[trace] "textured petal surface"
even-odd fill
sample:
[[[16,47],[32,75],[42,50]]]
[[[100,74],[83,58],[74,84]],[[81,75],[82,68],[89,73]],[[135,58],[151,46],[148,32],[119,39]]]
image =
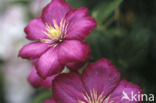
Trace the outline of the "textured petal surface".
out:
[[[35,88],[37,88],[41,86],[45,87],[46,88],[51,88],[53,79],[58,75],[52,75],[52,76],[45,78],[47,79],[42,79],[38,74],[35,67],[33,67],[28,77],[28,80],[31,85]]]
[[[92,30],[92,29],[96,27],[96,22],[94,18],[93,20],[93,18],[89,16],[88,9],[84,8],[79,8],[81,9],[75,9],[69,12],[66,17],[67,21],[69,24],[67,33],[66,38],[69,39],[75,39],[82,40],[86,38],[90,33]]]
[[[64,64],[73,62],[77,62],[84,61],[90,57],[90,49],[88,43],[76,40],[65,40],[61,45],[60,43],[58,54],[59,52],[58,56],[59,54],[59,60],[62,61],[60,62]]]
[[[42,54],[49,48],[48,45],[48,44],[38,42],[35,42],[28,44],[23,47],[19,52],[19,56],[23,58],[26,58],[33,59],[38,57]]]
[[[117,88],[109,95],[111,96],[110,101],[117,101],[117,103],[139,103],[141,102],[137,102],[138,100],[137,96],[138,98],[138,93],[140,93],[141,95],[142,91],[139,86],[136,85],[131,83],[124,80],[122,81],[121,81]],[[136,97],[136,102],[135,100],[132,100],[132,94],[136,94],[135,98]]]
[[[33,20],[26,26],[26,28],[24,30],[26,34],[26,37],[30,40],[37,40],[44,39],[48,39],[48,37],[41,31],[45,31],[45,27],[46,29],[45,25],[41,19],[42,18],[37,18]]]
[[[53,48],[52,46],[47,52],[42,55],[36,65],[38,71],[41,77],[46,78],[48,76],[50,76],[57,73],[61,72],[64,67],[58,60],[57,49],[57,47]]]
[[[65,16],[68,11],[72,9],[71,8],[64,0],[52,0],[43,10],[42,17],[43,21],[49,24],[53,25],[53,20],[56,20],[59,25],[62,18],[63,20]]]
[[[43,103],[56,103],[56,101],[52,98],[49,99],[44,101]]]
[[[68,74],[62,74],[57,77],[56,78],[53,83],[54,83],[53,88],[53,93],[54,99],[55,99],[57,103],[78,103],[78,100],[83,99],[82,94],[83,91],[84,93],[84,88],[81,80],[79,76],[80,75],[78,75],[75,73],[70,73]]]
[[[105,93],[102,95],[106,96],[117,86],[120,80],[120,75],[117,71],[115,67],[113,66],[111,62],[106,59],[101,59],[99,60],[94,63],[89,64],[85,69],[83,72],[82,79],[84,84],[87,89],[88,93],[89,91],[95,89],[93,90],[97,91],[98,95],[99,95],[103,92]]]

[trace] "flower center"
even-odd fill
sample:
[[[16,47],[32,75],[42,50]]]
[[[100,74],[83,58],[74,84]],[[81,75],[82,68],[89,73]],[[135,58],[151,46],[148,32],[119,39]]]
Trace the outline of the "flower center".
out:
[[[63,19],[61,19],[60,24],[57,24],[56,20],[53,20],[53,26],[49,24],[46,23],[46,27],[45,31],[42,31],[45,35],[49,37],[51,40],[47,39],[41,39],[41,42],[45,42],[48,43],[52,40],[53,41],[61,42],[65,37],[66,31],[67,33],[67,28],[68,26],[65,20]]]
[[[104,92],[103,92],[98,96],[97,90],[96,92],[93,88],[93,90],[90,90],[90,96],[87,92],[82,94],[84,99],[84,101],[82,100],[78,100],[78,103],[114,103],[114,101],[108,101],[110,100],[110,96],[109,95],[106,99],[104,95],[103,97]]]

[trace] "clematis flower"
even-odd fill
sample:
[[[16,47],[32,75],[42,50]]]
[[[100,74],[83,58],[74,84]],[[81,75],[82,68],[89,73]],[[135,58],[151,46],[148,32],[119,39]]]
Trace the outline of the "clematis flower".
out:
[[[35,88],[37,88],[41,86],[45,88],[51,88],[53,80],[58,74],[53,75],[46,78],[47,79],[42,79],[37,72],[35,67],[33,65],[33,68],[31,70],[27,79],[30,84]]]
[[[88,12],[88,9],[85,8],[73,9],[63,0],[52,0],[43,10],[41,17],[36,18],[29,23],[25,29],[26,35],[26,37],[30,40],[35,41],[25,46],[19,51],[19,56],[23,58],[34,59],[39,58],[38,62],[36,63],[36,67],[38,72],[42,78],[45,78],[54,74],[59,73],[63,69],[65,65],[69,68],[73,70],[77,69],[84,64],[84,62],[90,58],[90,49],[88,43],[83,41],[90,33],[92,29],[96,26],[96,22],[95,19],[90,16]]]
[[[50,99],[48,103],[94,103],[140,103],[136,101],[130,101],[130,99],[124,98],[123,97],[123,93],[126,94],[127,97],[131,98],[131,93],[136,94],[139,92],[141,93],[141,89],[136,85],[131,83],[124,80],[120,80],[120,75],[116,68],[109,60],[105,59],[100,59],[102,60],[99,60],[94,63],[89,64],[84,70],[82,75],[72,72],[67,74],[61,74],[55,78],[55,79],[53,82],[53,96],[54,100]]]

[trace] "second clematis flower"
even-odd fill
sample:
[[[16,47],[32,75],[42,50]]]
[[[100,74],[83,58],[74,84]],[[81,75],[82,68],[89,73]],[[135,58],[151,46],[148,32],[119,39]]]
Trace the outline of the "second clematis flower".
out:
[[[92,29],[96,27],[96,23],[95,19],[90,16],[88,12],[88,9],[85,8],[73,9],[63,0],[52,0],[43,10],[41,17],[36,18],[29,23],[25,29],[26,35],[26,37],[30,40],[31,40],[35,41],[31,43],[26,45],[20,50],[19,55],[19,56],[23,58],[34,59],[39,58],[35,65],[37,69],[37,71],[42,78],[45,78],[54,74],[61,72],[65,65],[66,66],[73,70],[75,70],[81,67],[85,62],[87,60],[90,58],[90,49],[88,43],[83,41],[90,33]]]
[[[76,73],[67,73],[61,74],[54,79],[53,84],[53,97],[45,101],[44,103],[140,103],[138,94],[142,93],[142,91],[139,86],[136,85],[125,80],[120,80],[120,74],[117,70],[116,68],[109,60],[105,59],[101,59],[93,63],[89,64],[84,70],[82,74],[83,75],[80,75]],[[135,100],[132,96],[131,98],[131,94],[134,94],[135,96]]]

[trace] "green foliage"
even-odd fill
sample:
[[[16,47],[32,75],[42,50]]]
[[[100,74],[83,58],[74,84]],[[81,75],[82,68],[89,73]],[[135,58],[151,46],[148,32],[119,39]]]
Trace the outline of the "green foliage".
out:
[[[124,0],[116,0],[112,1],[104,1],[95,6],[95,10],[94,8],[92,15],[94,15],[92,16],[96,18],[98,24],[101,25],[103,22],[105,20],[109,17],[111,13],[113,13],[114,10],[118,7],[119,7],[119,6],[122,2]]]
[[[35,99],[34,97],[31,103],[43,103],[44,100],[45,102],[45,100],[50,98],[51,96],[52,91],[48,89],[48,90],[41,92],[37,95],[36,94]]]
[[[68,3],[71,4],[72,7],[75,8],[79,8],[83,6],[85,6],[85,1],[83,0],[77,0],[79,1],[73,0],[67,0]]]
[[[128,68],[132,63],[137,63],[137,61],[146,57],[149,43],[150,33],[149,29],[142,26],[142,24],[139,24],[137,23],[133,25],[132,30],[131,32],[126,31],[125,28],[121,28],[120,31],[121,32],[120,35],[116,35],[116,29],[114,28],[109,29],[105,30],[95,30],[87,39],[91,46],[92,56],[93,54],[93,60],[96,60],[101,58],[102,57],[108,58],[115,62],[114,63],[120,67],[124,68]]]
[[[2,71],[2,68],[1,67],[3,62],[0,58],[0,103],[4,103],[5,99],[4,101],[4,80],[3,75],[4,77],[3,73],[4,74]]]

